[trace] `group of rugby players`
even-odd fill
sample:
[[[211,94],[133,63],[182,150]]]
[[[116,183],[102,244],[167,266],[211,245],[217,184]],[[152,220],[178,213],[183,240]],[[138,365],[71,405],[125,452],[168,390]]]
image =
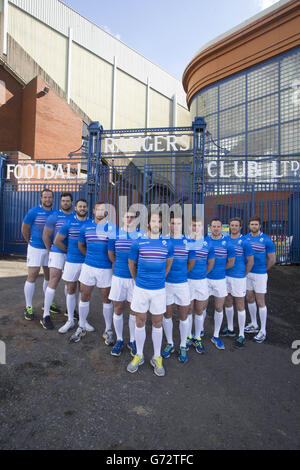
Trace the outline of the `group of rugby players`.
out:
[[[44,297],[43,318],[39,321],[44,329],[54,329],[49,313],[61,313],[54,301],[55,291],[61,278],[65,281],[65,290],[68,321],[58,330],[62,335],[75,328],[76,319],[78,324],[74,334],[70,338],[70,342],[78,342],[88,333],[96,330],[87,322],[92,291],[96,285],[100,290],[105,324],[103,336],[106,345],[113,345],[111,355],[119,357],[124,347],[123,334],[123,315],[126,301],[130,304],[129,329],[130,340],[127,345],[133,358],[126,369],[133,374],[144,362],[143,352],[146,335],[147,312],[151,313],[152,326],[153,356],[150,362],[157,376],[164,376],[163,358],[168,358],[175,350],[173,338],[173,316],[175,304],[178,310],[180,335],[179,360],[185,364],[188,360],[188,350],[192,345],[199,354],[205,353],[203,342],[205,317],[209,296],[214,297],[214,332],[211,340],[218,350],[224,350],[223,337],[233,338],[235,349],[243,349],[245,345],[245,334],[255,334],[254,341],[261,344],[266,338],[267,308],[265,302],[267,287],[268,271],[276,261],[275,248],[271,239],[261,231],[261,220],[256,216],[249,218],[249,234],[241,235],[242,221],[238,217],[229,221],[230,236],[222,235],[222,221],[217,218],[210,221],[211,235],[204,237],[202,222],[193,216],[188,237],[182,234],[182,219],[173,214],[169,221],[169,233],[167,237],[162,236],[162,215],[156,211],[148,216],[148,233],[143,233],[136,228],[136,214],[128,210],[123,217],[120,229],[107,221],[107,210],[104,201],[96,202],[93,209],[93,220],[88,218],[88,205],[86,199],[78,199],[73,210],[73,198],[71,193],[61,193],[60,210],[53,209],[53,192],[46,188],[41,195],[41,204],[28,212],[23,221],[22,233],[28,244],[27,260],[28,274],[24,289],[26,304],[24,315],[29,322],[35,318],[32,303],[36,280],[42,265],[44,273]],[[239,333],[234,332],[234,301],[237,310]],[[247,301],[251,321],[246,327],[245,296]],[[224,305],[228,325],[221,330]],[[166,346],[162,350],[163,330],[166,338]],[[259,311],[260,329],[257,320],[257,306]],[[76,311],[78,293],[78,314]],[[112,324],[115,330],[115,342]]]

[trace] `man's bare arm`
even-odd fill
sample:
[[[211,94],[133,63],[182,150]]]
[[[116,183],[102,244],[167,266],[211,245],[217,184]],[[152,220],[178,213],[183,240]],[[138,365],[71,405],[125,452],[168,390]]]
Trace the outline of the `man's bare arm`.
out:
[[[136,262],[132,260],[129,259],[128,262],[129,269],[132,277],[135,281],[136,280],[137,272],[136,266]]]
[[[67,237],[58,233],[57,232],[56,238],[55,236],[54,244],[61,250],[65,252],[67,252],[67,247],[63,242],[63,240]]]
[[[267,271],[271,269],[271,268],[276,262],[276,253],[268,253],[267,256]]]
[[[196,259],[195,258],[193,259],[189,259],[187,265],[187,272],[190,272],[194,267]]]
[[[86,256],[87,249],[85,244],[80,242],[78,242],[78,248],[81,253],[85,256]]]
[[[231,257],[233,258],[228,258],[225,269],[227,270],[233,267],[235,263],[235,257]]]
[[[173,261],[173,256],[172,258],[168,258],[166,261],[166,278],[167,276],[168,275],[172,265]]]
[[[207,264],[207,274],[213,269],[215,262],[215,258],[210,258],[212,259],[208,259]]]
[[[246,271],[246,276],[248,275],[252,268],[254,264],[254,256],[252,255],[250,256],[245,257],[247,258]]]
[[[31,233],[31,226],[27,224],[23,223],[22,226],[21,231],[24,238],[29,245]]]
[[[44,227],[43,234],[42,238],[45,245],[48,251],[52,250],[51,249],[52,243],[52,238],[54,230],[48,227]]]
[[[115,252],[113,251],[108,250],[108,256],[112,264],[114,264],[116,259]]]

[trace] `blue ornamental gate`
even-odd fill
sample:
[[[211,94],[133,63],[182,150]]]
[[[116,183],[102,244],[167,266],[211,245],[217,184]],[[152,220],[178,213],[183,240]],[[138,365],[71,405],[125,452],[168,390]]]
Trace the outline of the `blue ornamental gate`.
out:
[[[93,204],[98,200],[103,200],[115,207],[117,214],[120,198],[126,198],[127,205],[140,204],[148,207],[152,204],[167,205],[179,204],[184,209],[184,204],[190,204],[195,215],[198,205],[203,205],[206,231],[211,217],[219,217],[226,225],[231,217],[238,216],[243,220],[243,232],[247,232],[247,221],[251,215],[259,215],[263,222],[263,231],[272,238],[276,246],[278,263],[300,263],[300,155],[253,157],[229,154],[228,150],[219,146],[205,129],[206,125],[203,118],[196,118],[191,127],[104,130],[98,123],[91,123],[88,136],[79,150],[70,154],[68,159],[19,160],[15,161],[0,155],[0,224],[0,254],[25,254],[26,246],[20,231],[23,217],[31,207],[38,205],[41,191],[45,188],[53,189],[55,196],[54,207],[59,208],[59,195],[64,191],[72,192],[75,200],[82,196],[88,200],[91,216]]]

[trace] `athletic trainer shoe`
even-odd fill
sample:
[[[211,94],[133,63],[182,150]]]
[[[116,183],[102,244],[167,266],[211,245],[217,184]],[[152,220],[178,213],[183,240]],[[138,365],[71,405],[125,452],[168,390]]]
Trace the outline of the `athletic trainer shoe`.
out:
[[[221,337],[232,337],[232,338],[236,336],[235,332],[233,331],[235,330],[230,330],[227,328],[223,328],[220,334]]]
[[[239,336],[234,342],[233,347],[236,349],[240,350],[245,348],[245,338],[243,336]]]
[[[57,331],[62,334],[68,333],[67,332],[75,327],[75,323],[70,321],[68,321]]]
[[[79,342],[82,338],[86,336],[86,330],[80,327],[78,327],[76,331],[70,338],[70,342]]]
[[[224,350],[225,350],[225,347],[223,343],[220,339],[221,338],[215,337],[214,336],[211,338],[211,342],[215,345],[217,349]]]
[[[261,332],[260,332],[252,339],[257,343],[263,343],[265,341],[266,337],[266,335]]]
[[[188,351],[190,347],[193,343],[193,337],[189,336],[188,335],[186,342],[186,347],[187,351]]]
[[[94,332],[95,330],[95,328],[86,321],[86,323],[85,328],[87,332]]]
[[[120,356],[123,349],[124,343],[124,341],[120,340],[118,340],[113,347],[111,351],[111,355],[116,356]]]
[[[24,310],[24,316],[25,320],[30,321],[34,320],[34,315],[33,308],[31,307],[26,307]]]
[[[134,357],[137,353],[136,345],[136,341],[132,341],[134,342],[128,342],[127,346],[130,351],[131,356],[133,356]]]
[[[200,336],[201,338],[204,337],[204,330],[203,330],[200,332]]]
[[[41,319],[40,322],[40,323],[44,329],[51,330],[55,329],[54,328],[54,326],[51,320],[50,316],[46,316],[46,317]]]
[[[194,342],[193,343],[195,347],[196,352],[200,354],[204,354],[205,353],[205,349],[202,343],[202,341],[200,337],[198,338],[194,338]]]
[[[131,362],[128,364],[127,369],[128,372],[133,373],[137,372],[138,368],[143,364],[144,364],[144,356],[142,356],[142,357],[137,354],[136,354]]]
[[[113,331],[111,330],[107,330],[109,331],[105,331],[102,336],[105,341],[105,344],[108,346],[113,345],[114,343]]]
[[[172,344],[167,344],[163,350],[161,354],[162,357],[165,358],[169,358],[171,355],[175,350],[174,345]]]
[[[160,376],[160,377],[165,376],[165,370],[162,364],[162,358],[161,356],[155,359],[153,356],[150,362],[151,365],[153,366],[155,375]]]
[[[180,347],[180,353],[178,359],[179,361],[184,363],[188,362],[188,360],[187,349],[184,347]]]
[[[50,306],[50,313],[55,314],[60,314],[61,312],[60,308],[54,303],[56,302],[52,302]]]
[[[260,327],[256,326],[257,327],[253,326],[251,323],[247,325],[244,330],[246,334],[247,333],[250,334],[254,333],[258,333],[259,332],[259,328]]]

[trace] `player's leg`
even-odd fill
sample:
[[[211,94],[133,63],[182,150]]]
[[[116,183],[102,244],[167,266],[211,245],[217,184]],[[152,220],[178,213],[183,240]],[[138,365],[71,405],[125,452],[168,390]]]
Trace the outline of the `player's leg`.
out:
[[[246,298],[251,321],[250,322],[245,328],[245,333],[258,333],[259,330],[257,322],[257,306],[256,302],[254,289],[255,287],[255,277],[253,273],[249,273],[247,276],[247,280],[246,281],[247,285]]]
[[[195,320],[195,335],[193,344],[194,344],[196,351],[200,354],[201,354],[205,353],[205,349],[202,342],[202,336],[201,334],[204,330],[204,321],[205,319],[203,313],[206,309],[208,304],[208,299],[204,300],[196,300],[195,298],[194,302]]]
[[[40,267],[33,267],[28,266],[28,273],[26,281],[24,287],[25,303],[24,318],[29,321],[33,320],[34,318],[33,306],[33,302],[32,302],[35,289],[35,283],[38,276],[39,275]]]
[[[111,351],[111,355],[118,357],[120,356],[123,349],[124,344],[123,337],[123,323],[124,323],[123,319],[125,303],[124,301],[113,301],[114,310],[113,317],[113,322],[117,340],[113,347]],[[111,300],[111,295],[110,298]]]
[[[190,304],[188,305],[178,305],[179,324],[180,338],[180,346],[179,361],[185,363],[188,361],[187,349],[186,347],[188,334],[189,332],[189,318]]]
[[[255,293],[256,301],[258,306],[259,314],[261,325],[259,333],[254,337],[254,341],[258,343],[262,343],[266,338],[266,331],[267,313],[267,309],[265,299],[265,293],[261,293],[257,292]]]
[[[245,341],[245,331],[244,333],[246,320],[245,302],[245,298],[243,297],[234,297],[237,310],[238,316],[239,334],[238,337],[235,341],[233,346],[237,349],[244,349]]]
[[[234,329],[233,320],[234,322],[234,314],[233,297],[229,290],[231,290],[227,281],[227,288],[229,292],[226,298],[224,303],[225,309],[225,313],[227,321],[227,327],[223,328],[220,334],[221,337],[233,337],[235,336]]]
[[[81,341],[79,340],[86,335],[87,328],[86,328],[88,313],[89,315],[90,301],[91,295],[94,288],[97,282],[95,271],[96,268],[91,267],[83,263],[81,270],[79,278],[80,285],[81,299],[79,305],[79,320],[78,327],[75,333],[71,336],[70,341],[75,342]]]
[[[67,297],[66,299],[68,316],[68,320],[58,331],[63,334],[66,333],[75,326],[74,315],[76,304],[77,281],[73,282],[66,282],[67,292]]]
[[[163,316],[163,329],[166,337],[167,343],[161,354],[163,358],[169,358],[174,351],[175,351],[173,339],[173,322],[172,315],[173,317],[174,303],[167,305],[166,310],[166,311]],[[167,298],[167,302],[168,304],[168,296]]]
[[[136,350],[136,354],[131,362],[127,365],[127,371],[133,373],[137,371],[139,366],[143,364],[144,362],[143,350],[146,337],[146,331],[145,327],[148,309],[150,304],[149,299],[149,291],[141,288],[135,285],[133,291],[131,306],[132,311],[135,316],[136,320],[135,332]]]
[[[225,296],[223,297],[216,297],[215,295],[214,300],[215,309],[214,314],[214,332],[213,336],[210,340],[215,344],[216,348],[224,351],[225,347],[222,341],[220,340],[219,335],[222,324],[223,318],[223,308],[225,300]]]
[[[154,350],[153,356],[150,362],[154,369],[155,375],[160,376],[165,376],[165,370],[162,363],[161,348],[162,344],[163,330],[162,326],[163,318],[163,314],[151,314],[152,326],[152,332],[153,352]]]
[[[103,315],[105,323],[105,330],[102,336],[105,341],[105,344],[109,346],[114,344],[114,337],[112,328],[113,318],[113,312],[114,308],[113,304],[109,298],[110,289],[110,285],[109,287],[101,287],[100,290],[103,307]]]

